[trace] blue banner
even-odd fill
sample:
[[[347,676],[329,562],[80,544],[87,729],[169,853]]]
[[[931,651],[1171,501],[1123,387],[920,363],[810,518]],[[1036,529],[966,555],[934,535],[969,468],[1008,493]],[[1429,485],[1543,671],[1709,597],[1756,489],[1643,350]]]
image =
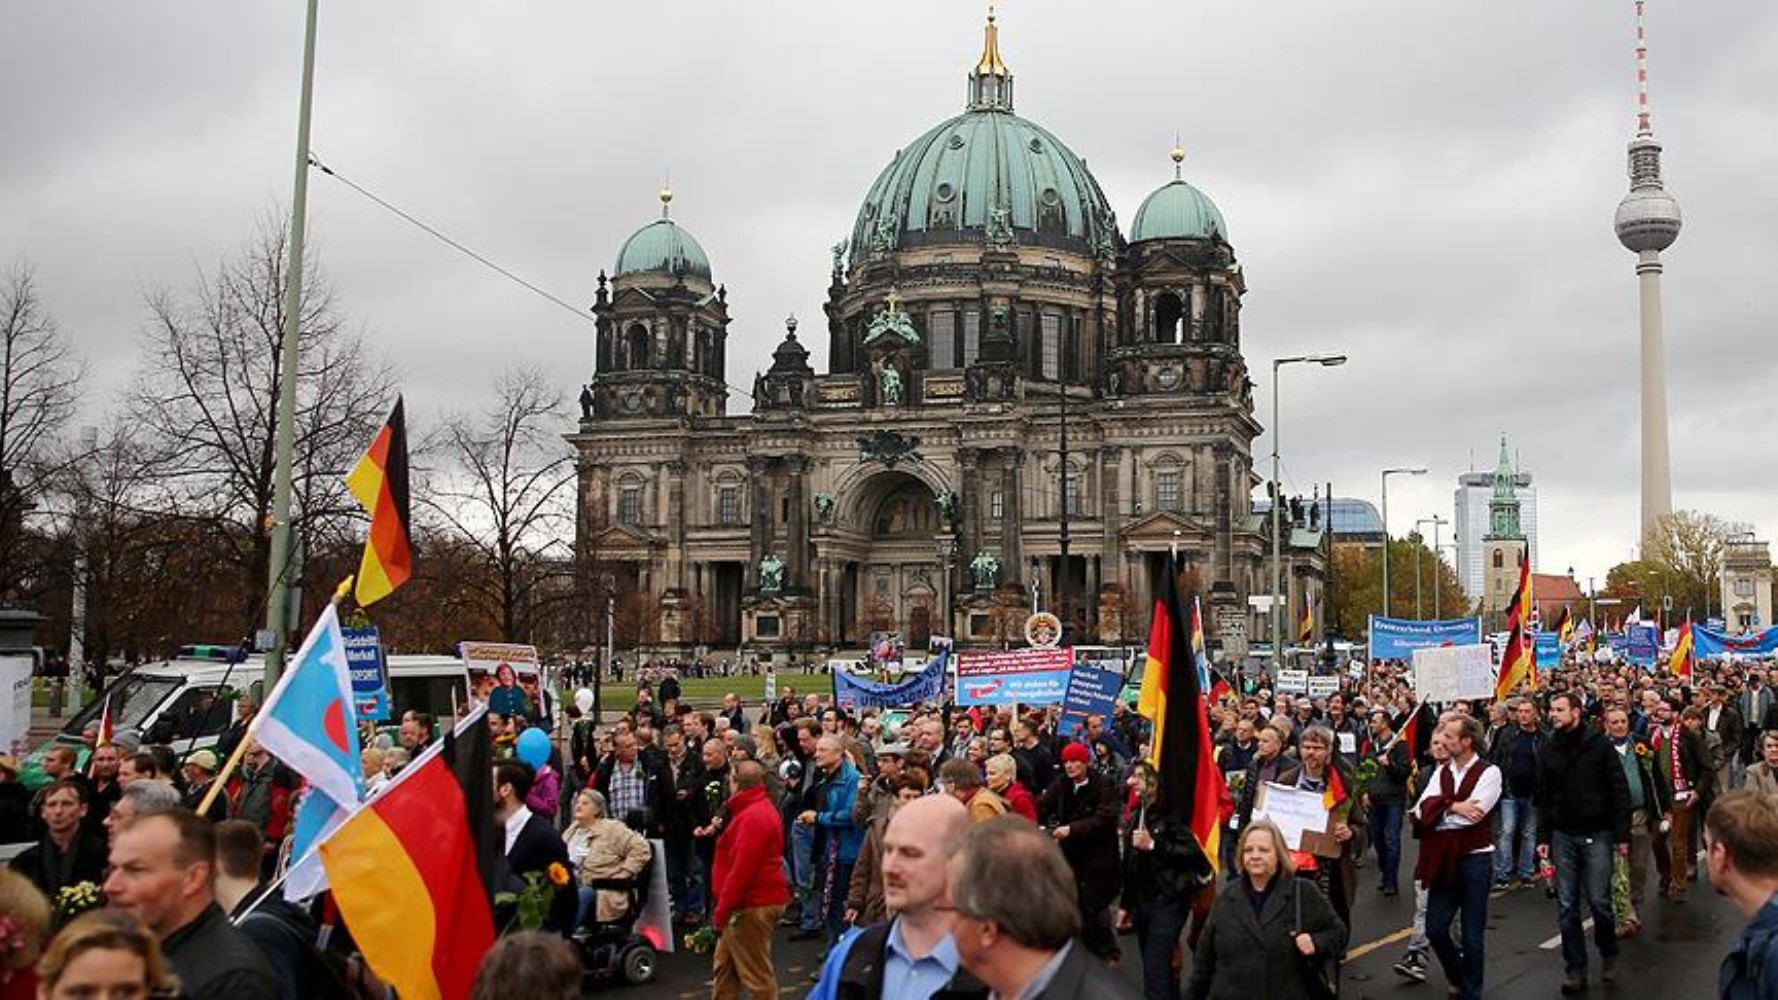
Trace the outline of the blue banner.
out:
[[[1482,642],[1480,618],[1428,621],[1371,616],[1368,655],[1371,660],[1411,660],[1414,649],[1477,644]]]
[[[1534,662],[1539,671],[1553,669],[1560,666],[1562,653],[1559,634],[1551,632],[1534,633]]]
[[[835,670],[832,674],[835,705],[851,710],[895,708],[911,706],[938,700],[942,692],[947,673],[948,655],[946,651],[931,659],[920,672],[894,683],[884,683],[853,675],[842,670]]]
[[[1068,648],[1029,648],[1004,652],[965,654],[959,664],[957,682],[957,703],[961,705],[1008,704],[1016,702],[1037,705],[1061,704],[1065,696],[1072,663],[1072,650]]]
[[[1694,626],[1693,631],[1694,653],[1700,659],[1716,658],[1731,654],[1748,657],[1768,657],[1778,654],[1778,626],[1731,636],[1721,630]]]
[[[362,721],[386,721],[390,715],[390,706],[385,659],[377,628],[341,629],[345,656],[349,668],[358,718]]]
[[[1084,724],[1085,718],[1090,715],[1100,715],[1110,717],[1123,682],[1119,671],[1080,662],[1072,668],[1064,695],[1058,731],[1064,738],[1071,738]]]
[[[1661,646],[1661,638],[1658,626],[1636,624],[1626,626],[1627,647],[1625,652],[1630,663],[1653,668],[1658,659]]]

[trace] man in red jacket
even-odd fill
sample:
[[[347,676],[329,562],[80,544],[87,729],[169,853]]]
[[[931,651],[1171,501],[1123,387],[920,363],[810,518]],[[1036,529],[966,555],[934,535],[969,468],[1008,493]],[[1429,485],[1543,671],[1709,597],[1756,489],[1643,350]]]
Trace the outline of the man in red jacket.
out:
[[[727,1000],[738,997],[743,986],[754,999],[779,996],[771,952],[773,931],[791,896],[783,873],[784,837],[781,817],[765,792],[765,770],[756,760],[738,760],[731,765],[732,794],[727,803],[729,818],[716,844],[712,890],[716,898],[713,926],[720,936],[713,957],[713,1000]]]

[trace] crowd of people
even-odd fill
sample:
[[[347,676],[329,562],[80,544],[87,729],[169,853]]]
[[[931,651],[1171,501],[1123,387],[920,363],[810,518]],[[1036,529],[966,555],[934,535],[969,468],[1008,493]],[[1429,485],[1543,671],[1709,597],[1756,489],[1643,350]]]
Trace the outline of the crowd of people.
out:
[[[1680,904],[1704,873],[1752,919],[1745,942],[1724,962],[1723,996],[1755,996],[1745,984],[1778,980],[1778,705],[1760,664],[1703,663],[1686,679],[1626,666],[1567,664],[1508,700],[1420,704],[1402,663],[1377,663],[1341,673],[1338,691],[1319,698],[1276,691],[1267,672],[1239,679],[1209,710],[1217,763],[1232,794],[1214,866],[1190,828],[1153,810],[1159,776],[1146,762],[1150,725],[1125,702],[1065,733],[1056,708],[920,706],[906,711],[846,710],[824,695],[794,692],[746,709],[734,694],[704,711],[641,687],[635,708],[606,728],[582,719],[573,736],[576,770],[605,797],[601,813],[665,843],[675,922],[718,931],[713,970],[716,997],[776,992],[772,924],[791,940],[818,940],[825,950],[816,996],[881,996],[885,968],[906,976],[945,995],[1120,996],[1124,987],[1094,974],[1089,994],[1030,988],[1052,965],[1103,971],[1135,957],[1146,997],[1323,996],[1336,982],[1359,892],[1414,896],[1414,930],[1395,972],[1416,984],[1441,973],[1454,997],[1482,994],[1490,897],[1501,891],[1542,891],[1554,898],[1565,994],[1616,979],[1620,949],[1633,947],[1648,907]],[[1265,817],[1261,790],[1268,782],[1322,794],[1329,811],[1325,838],[1292,846]],[[968,874],[981,865],[975,843],[1031,852],[1006,895]],[[994,965],[994,946],[1025,948],[1028,961]],[[1417,862],[1404,873],[1403,839],[1418,840]],[[1052,887],[1068,905],[1040,904]]]

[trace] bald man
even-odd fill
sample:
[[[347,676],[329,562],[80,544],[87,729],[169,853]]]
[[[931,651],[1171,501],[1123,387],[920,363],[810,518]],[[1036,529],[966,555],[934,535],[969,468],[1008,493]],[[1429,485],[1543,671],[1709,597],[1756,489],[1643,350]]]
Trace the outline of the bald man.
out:
[[[951,907],[947,882],[947,861],[969,823],[969,810],[952,796],[929,796],[901,805],[892,815],[884,836],[881,863],[885,905],[894,916],[890,921],[850,933],[831,950],[812,996],[861,996],[874,999],[888,995],[909,1000],[925,1000],[941,990],[949,997],[987,997],[987,988],[961,967],[952,933],[956,915]],[[886,992],[884,983],[895,984]]]

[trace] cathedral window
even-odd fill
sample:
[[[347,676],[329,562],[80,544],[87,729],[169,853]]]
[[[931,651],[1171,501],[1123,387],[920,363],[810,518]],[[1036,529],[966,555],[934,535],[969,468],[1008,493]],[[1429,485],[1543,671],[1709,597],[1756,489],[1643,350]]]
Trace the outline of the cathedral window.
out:
[[[1740,577],[1735,579],[1734,586],[1734,595],[1741,598],[1750,598],[1754,596],[1755,592],[1755,582],[1752,578]]]
[[[629,326],[626,335],[626,368],[630,370],[641,370],[649,367],[649,353],[650,333],[646,326],[639,323]]]
[[[1176,512],[1181,509],[1181,473],[1177,470],[1161,470],[1155,474],[1155,506],[1157,510]]]
[[[1053,380],[1059,379],[1061,372],[1061,335],[1062,317],[1056,314],[1046,313],[1041,316],[1041,377]]]
[[[962,315],[962,363],[965,367],[975,364],[979,353],[980,333],[980,312],[976,309],[965,309]]]
[[[930,366],[934,369],[942,370],[956,367],[955,314],[947,308],[932,312],[929,316],[928,325],[930,341]]]
[[[1179,296],[1169,291],[1159,296],[1155,304],[1154,339],[1156,343],[1184,343],[1187,338],[1184,327],[1185,309]]]
[[[1063,490],[1064,504],[1067,516],[1072,517],[1081,516],[1080,477],[1078,473],[1072,470],[1064,470],[1064,486]]]
[[[992,491],[990,498],[990,519],[994,521],[1002,521],[1005,517],[1005,494],[1001,491]]]
[[[740,523],[740,491],[738,486],[726,485],[719,488],[718,495],[718,522],[723,525],[732,525]]]
[[[641,524],[642,488],[638,485],[625,485],[620,489],[618,508],[618,521],[622,524],[634,526]]]
[[[1493,568],[1501,570],[1504,566],[1504,560],[1503,551],[1496,549],[1492,555]]]

